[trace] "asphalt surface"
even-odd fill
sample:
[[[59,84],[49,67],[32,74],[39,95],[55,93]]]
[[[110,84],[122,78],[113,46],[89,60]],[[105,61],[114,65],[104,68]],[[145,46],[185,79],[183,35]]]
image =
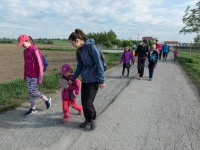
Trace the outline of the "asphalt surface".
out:
[[[98,114],[97,121],[97,127],[95,131],[90,131],[89,128],[81,129],[78,126],[84,119],[83,115],[77,115],[76,111],[71,108],[71,118],[66,124],[61,123],[62,114],[61,97],[60,90],[55,94],[50,95],[52,99],[52,106],[50,110],[46,110],[44,102],[38,99],[37,102],[38,113],[25,117],[24,114],[29,108],[29,102],[16,109],[0,115],[0,149],[3,150],[63,150],[157,150],[200,150],[200,98],[195,87],[177,62],[174,62],[170,53],[169,59],[164,63],[161,59],[158,63],[158,68],[155,68],[153,80],[151,81],[148,80],[148,69],[146,66],[143,80],[139,80],[137,76],[136,64],[131,67],[130,77],[120,78],[122,70],[122,65],[114,67],[106,72],[105,76],[106,84],[106,88],[99,90],[94,103]],[[76,100],[80,105],[80,96]]]

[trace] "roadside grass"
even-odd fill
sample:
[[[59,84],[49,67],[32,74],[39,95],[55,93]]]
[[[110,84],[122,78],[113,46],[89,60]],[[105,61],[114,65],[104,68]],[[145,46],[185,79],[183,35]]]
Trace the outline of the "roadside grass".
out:
[[[178,59],[178,60],[183,67],[186,72],[193,82],[197,87],[199,95],[200,95],[200,49],[198,53],[192,53],[179,50]]]
[[[28,99],[28,92],[26,82],[25,82],[21,79],[16,79],[18,80],[11,81],[6,83],[0,84],[0,113],[2,113],[6,111],[14,109],[22,105],[22,103],[30,101]],[[54,70],[56,71],[52,74],[49,74],[45,75],[43,84],[40,86],[39,87],[39,91],[40,91],[45,94],[52,93],[56,92],[58,89],[57,87],[58,83],[59,78],[60,80],[60,75],[58,70]],[[108,69],[114,66],[119,64],[119,60],[121,55],[121,53],[104,53],[104,57],[105,56]]]

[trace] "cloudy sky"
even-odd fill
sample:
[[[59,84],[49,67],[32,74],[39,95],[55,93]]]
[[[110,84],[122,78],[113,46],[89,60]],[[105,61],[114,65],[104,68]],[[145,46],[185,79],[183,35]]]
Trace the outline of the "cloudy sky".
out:
[[[112,29],[117,35],[118,39],[130,39],[135,40],[140,39],[144,36],[150,36],[157,38],[161,41],[166,41],[191,42],[195,36],[195,34],[188,34],[184,35],[179,33],[183,26],[182,19],[187,6],[195,7],[195,4],[200,0],[122,0],[61,0],[0,0],[0,38],[6,37],[9,38],[17,38],[19,35],[24,34],[30,35],[34,38],[68,38],[69,34],[74,31],[74,29],[78,28],[82,29],[85,33],[94,32],[107,32]]]

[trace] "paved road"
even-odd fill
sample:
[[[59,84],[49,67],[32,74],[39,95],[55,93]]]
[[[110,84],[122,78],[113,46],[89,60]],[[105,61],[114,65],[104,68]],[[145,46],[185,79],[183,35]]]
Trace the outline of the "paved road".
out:
[[[152,81],[148,81],[148,70],[145,68],[144,80],[140,81],[136,75],[136,66],[132,66],[131,71],[131,76],[123,79],[119,78],[121,74],[122,66],[115,67],[106,72],[106,82],[107,86],[104,90],[99,90],[95,103],[98,115],[98,128],[94,131],[89,131],[89,129],[82,129],[78,128],[79,123],[84,120],[83,116],[78,116],[73,109],[70,121],[66,124],[60,124],[61,114],[61,107],[60,92],[51,96],[53,100],[53,107],[49,110],[45,110],[45,106],[43,102],[38,99],[38,113],[28,117],[23,116],[24,112],[28,109],[28,103],[18,109],[0,115],[0,149],[5,150],[14,150],[18,149],[31,150],[44,150],[48,149],[53,150],[55,149],[60,150],[86,150],[90,149],[107,150],[156,150],[169,150],[173,149],[178,150],[200,150],[200,99],[196,89],[178,64],[173,62],[170,55],[169,61],[165,62],[160,61],[155,71],[154,77]],[[76,100],[80,103],[80,97]]]

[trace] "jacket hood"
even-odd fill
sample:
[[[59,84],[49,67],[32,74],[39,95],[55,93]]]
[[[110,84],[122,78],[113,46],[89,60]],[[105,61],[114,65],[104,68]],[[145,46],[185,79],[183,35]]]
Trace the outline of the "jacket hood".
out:
[[[90,44],[94,44],[95,42],[93,38],[90,38],[86,40],[86,45]]]

